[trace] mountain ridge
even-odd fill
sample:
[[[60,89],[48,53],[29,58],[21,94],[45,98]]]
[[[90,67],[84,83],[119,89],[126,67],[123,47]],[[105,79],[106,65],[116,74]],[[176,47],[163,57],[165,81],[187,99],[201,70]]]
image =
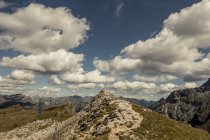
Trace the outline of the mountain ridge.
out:
[[[201,128],[210,132],[210,79],[207,79],[209,80],[199,87],[195,88],[190,88],[179,90],[174,91],[165,99],[163,98],[151,106],[149,107],[153,110],[166,115],[167,116],[178,121],[181,121],[190,124],[191,126]]]
[[[7,132],[1,132],[0,137],[4,140],[12,139],[36,140],[40,139],[45,140],[51,139],[70,140],[79,140],[83,139],[88,140],[128,140],[148,140],[152,139],[156,140],[163,139],[161,140],[176,139],[197,139],[208,140],[210,139],[210,135],[205,131],[193,128],[185,124],[175,121],[164,116],[149,109],[135,105],[134,105],[127,101],[120,99],[116,97],[108,91],[102,91],[94,97],[90,103],[86,105],[83,109],[71,117],[63,121],[59,122],[58,121],[49,119],[45,120],[38,120]]]
[[[21,94],[15,94],[11,95],[0,95],[0,109],[6,108],[11,106],[19,104],[24,107],[28,109],[32,109],[40,113],[47,109],[48,108],[50,108],[54,106],[58,106],[72,104],[76,107],[75,108],[76,112],[80,111],[83,107],[93,99],[93,96],[87,96],[83,97],[76,95],[72,96],[58,97],[55,98],[51,97],[32,97]],[[122,97],[118,97],[124,100],[128,101],[132,103],[147,107],[155,103],[155,101],[149,101],[142,99],[128,98]]]

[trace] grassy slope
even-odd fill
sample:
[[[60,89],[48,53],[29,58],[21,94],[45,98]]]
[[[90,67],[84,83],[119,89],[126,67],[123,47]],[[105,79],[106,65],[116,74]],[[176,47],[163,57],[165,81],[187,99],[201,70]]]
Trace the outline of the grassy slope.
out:
[[[28,123],[32,122],[36,120],[48,119],[51,118],[51,119],[61,121],[66,119],[70,117],[70,114],[64,111],[64,109],[61,105],[61,107],[55,107],[45,111],[45,112],[41,114],[37,114],[35,111],[26,109],[18,105],[17,105],[4,109],[0,109],[0,132],[5,131],[11,130],[17,127],[19,127]]]
[[[141,115],[143,116],[143,120],[140,127],[134,130],[134,134],[143,139],[145,138],[151,140],[210,140],[210,136],[207,131],[202,130],[190,127],[189,125],[182,123],[176,121],[166,117],[161,114],[154,112],[148,109],[143,109],[145,108],[135,105],[133,105],[133,109]]]

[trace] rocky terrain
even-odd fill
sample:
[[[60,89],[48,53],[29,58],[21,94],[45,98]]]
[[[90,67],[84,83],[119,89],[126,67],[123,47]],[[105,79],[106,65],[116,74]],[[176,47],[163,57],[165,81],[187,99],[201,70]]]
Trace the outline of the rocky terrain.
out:
[[[180,121],[187,123],[189,123],[191,126],[201,128],[206,130],[210,133],[210,78],[208,81],[201,86],[197,88],[186,89],[174,91],[165,99],[163,98],[153,105],[150,108],[171,118]]]
[[[209,140],[210,138],[209,134],[205,131],[193,128],[185,124],[177,122],[151,110],[132,104],[124,100],[115,97],[114,95],[107,91],[102,91],[96,96],[95,96],[91,102],[79,112],[65,120],[60,122],[56,120],[49,119],[43,120],[37,120],[31,123],[29,123],[21,127],[19,127],[7,132],[0,132],[0,138],[3,140],[46,140],[92,140],[96,139],[101,140],[144,140],[148,140],[155,139],[153,140],[184,139],[198,139]]]

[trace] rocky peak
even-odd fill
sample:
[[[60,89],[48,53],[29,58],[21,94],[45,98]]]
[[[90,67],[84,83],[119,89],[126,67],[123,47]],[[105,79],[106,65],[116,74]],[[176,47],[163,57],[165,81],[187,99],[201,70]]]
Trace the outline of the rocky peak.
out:
[[[201,84],[201,88],[205,88],[210,89],[210,78],[208,78],[208,79],[202,86]]]
[[[192,126],[199,127],[209,131],[210,132],[210,104],[210,79],[207,79],[209,80],[200,87],[196,88],[189,88],[181,90],[173,91],[165,100],[165,101],[162,99],[157,102],[153,105],[150,108],[160,113],[162,113],[170,117],[171,118],[188,123]],[[208,122],[209,124],[206,123]]]
[[[70,133],[68,132],[70,131],[75,133],[72,133],[71,137],[68,137],[70,140],[72,136],[79,138],[88,139],[95,138],[102,135],[108,135],[109,139],[118,139],[118,135],[127,135],[124,133],[129,133],[129,130],[133,129],[140,126],[143,117],[141,116],[136,112],[132,109],[132,105],[128,102],[115,97],[112,93],[108,91],[102,90],[93,99],[83,110],[79,112],[76,116],[77,123],[74,123],[77,125],[72,126],[71,130],[64,130],[65,134],[62,135],[66,136]],[[83,133],[83,135],[82,136],[79,134]]]
[[[94,98],[95,100],[99,99],[104,100],[113,100],[115,97],[112,93],[106,90],[101,90],[98,95],[97,94]]]

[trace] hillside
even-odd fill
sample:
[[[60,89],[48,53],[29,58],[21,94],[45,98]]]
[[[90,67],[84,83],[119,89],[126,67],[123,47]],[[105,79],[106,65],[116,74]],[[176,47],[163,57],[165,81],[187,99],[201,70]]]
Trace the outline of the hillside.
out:
[[[8,131],[14,129],[14,128],[18,128],[28,123],[30,123],[34,121],[39,120],[49,119],[61,121],[65,120],[73,115],[75,112],[74,108],[71,106],[58,106],[50,108],[49,108],[42,113],[40,114],[33,110],[29,109],[27,109],[19,105],[15,105],[4,109],[0,109],[0,132],[4,131]]]
[[[210,132],[210,78],[208,81],[201,86],[197,88],[186,89],[174,91],[165,99],[163,98],[153,105],[150,108],[169,117],[178,121],[183,121],[181,122],[189,123],[191,126],[204,129]]]
[[[40,139],[44,140],[53,139],[66,140],[81,139],[90,140],[94,139],[107,140],[105,139],[114,140],[152,140],[150,139],[159,140],[166,140],[170,139],[179,140],[198,140],[196,139],[208,140],[210,139],[210,135],[205,131],[199,129],[193,128],[186,124],[178,122],[153,111],[137,105],[133,105],[128,102],[115,97],[109,92],[105,91],[101,91],[88,105],[79,112],[73,116],[61,122],[54,120],[49,119],[45,120],[39,120],[29,123],[22,127],[6,132],[0,133],[0,137],[4,140],[11,138],[18,139],[25,139],[36,140]]]

